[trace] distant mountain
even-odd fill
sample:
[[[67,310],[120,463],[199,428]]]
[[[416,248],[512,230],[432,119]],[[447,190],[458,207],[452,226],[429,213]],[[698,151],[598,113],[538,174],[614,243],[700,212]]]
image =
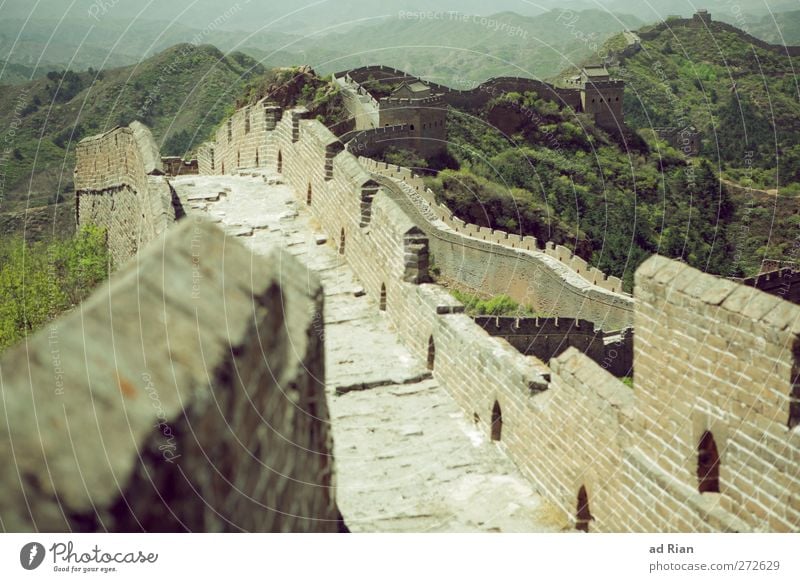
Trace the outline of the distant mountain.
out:
[[[647,23],[655,23],[672,15],[688,17],[700,9],[705,9],[712,13],[714,19],[726,21],[743,28],[749,28],[748,24],[765,16],[799,8],[797,0],[705,0],[664,0],[643,2],[639,0],[565,0],[556,4],[553,8],[570,10],[601,9],[616,13],[625,13],[634,15]]]
[[[746,31],[758,38],[774,44],[795,45],[800,45],[800,10],[794,10],[766,15],[749,23],[744,24]],[[725,20],[734,25],[738,24],[736,20]]]
[[[41,71],[42,75],[51,70],[71,69],[78,72],[89,68],[106,69],[134,64],[180,43],[211,44],[226,52],[237,51],[242,43],[250,43],[267,52],[290,44],[299,37],[268,31],[257,33],[246,33],[215,28],[199,29],[190,27],[180,22],[152,21],[146,20],[130,21],[106,19],[99,24],[90,19],[69,19],[62,21],[51,19],[26,20],[0,17],[0,59]],[[0,16],[5,9],[0,7]]]
[[[7,140],[8,154],[0,158],[0,179],[2,183],[0,213],[17,212],[29,206],[40,206],[73,196],[72,175],[75,145],[80,139],[138,119],[150,126],[163,151],[178,154],[206,139],[224,116],[232,110],[234,102],[251,79],[264,72],[262,67],[242,53],[226,55],[214,47],[183,44],[171,48],[136,65],[99,72],[68,73],[64,74],[52,72],[42,79],[14,86],[0,86],[0,128],[14,127],[13,139]]]
[[[24,83],[43,76],[46,74],[46,70],[39,70],[23,65],[11,63],[0,60],[0,84],[12,85]]]
[[[457,80],[480,81],[497,75],[553,76],[571,62],[579,61],[599,48],[609,34],[642,25],[642,21],[630,16],[620,16],[600,10],[577,12],[552,11],[532,17],[509,12],[486,16],[456,11],[454,4],[451,11],[411,10],[405,9],[383,12],[381,17],[352,19],[342,26],[330,22],[320,23],[318,28],[291,28],[291,33],[277,32],[277,23],[254,33],[225,29],[236,21],[232,18],[204,28],[195,28],[186,24],[190,19],[181,19],[176,22],[114,19],[118,14],[112,10],[99,24],[92,19],[0,19],[0,57],[43,73],[67,68],[76,71],[117,67],[136,63],[178,43],[212,44],[224,52],[241,51],[251,55],[267,67],[309,64],[322,73],[378,62],[403,68],[446,82]],[[335,3],[352,7],[359,3]]]
[[[509,12],[480,17],[458,13],[443,14],[433,18],[414,17],[390,18],[375,24],[365,24],[350,32],[316,37],[287,48],[280,58],[309,64],[322,74],[369,64],[386,64],[454,87],[475,85],[490,77],[507,75],[546,78],[553,76],[572,63],[580,62],[599,48],[608,36],[619,31],[639,27],[643,23],[634,17],[592,10],[565,15],[559,10],[532,17],[525,17]],[[268,55],[247,43],[242,49],[258,59]]]
[[[796,57],[790,58],[784,46],[770,48],[746,33],[714,20],[709,26],[684,26],[678,22],[638,30],[642,49],[624,58],[610,72],[626,81],[624,104],[626,123],[647,136],[652,128],[672,127],[677,129],[696,128],[702,135],[701,157],[710,161],[729,182],[735,208],[736,242],[751,271],[764,257],[790,260],[800,211],[800,101],[796,76]],[[625,44],[620,35],[609,40],[605,50],[618,49]]]
[[[267,2],[244,0],[174,0],[154,4],[152,10],[143,10],[143,3],[124,1],[75,0],[68,3],[61,0],[40,0],[34,4],[27,0],[5,0],[0,6],[0,13],[7,18],[43,18],[84,20],[102,27],[108,20],[132,21],[136,20],[161,21],[161,27],[173,21],[192,28],[233,31],[242,30],[251,31],[264,30],[303,35],[319,32],[330,27],[349,27],[366,18],[385,17],[397,17],[399,13],[412,12],[458,11],[473,14],[487,15],[494,12],[513,11],[531,17],[557,5],[553,1],[533,2],[525,0],[495,0],[488,2],[481,0],[364,0],[271,0]]]

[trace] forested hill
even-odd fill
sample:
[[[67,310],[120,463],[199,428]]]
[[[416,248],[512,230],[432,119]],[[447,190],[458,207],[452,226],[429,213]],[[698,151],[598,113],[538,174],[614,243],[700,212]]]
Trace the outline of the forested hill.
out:
[[[23,210],[69,200],[73,194],[72,176],[75,144],[84,137],[139,120],[151,127],[164,152],[180,154],[193,144],[202,142],[232,107],[235,99],[250,79],[264,72],[262,67],[245,55],[237,53],[226,56],[214,47],[184,44],[173,47],[134,66],[99,71],[49,73],[46,77],[14,86],[0,86],[0,127],[14,128],[13,138],[6,143],[8,151],[2,160],[2,199],[0,203],[0,219]],[[62,204],[68,213],[72,211],[72,204]]]
[[[796,73],[800,57],[790,57],[786,47],[769,48],[744,32],[724,23],[712,22],[707,27],[668,22],[664,25],[639,30],[641,49],[631,56],[623,57],[612,73],[626,80],[625,109],[626,122],[633,128],[694,126],[704,134],[702,155],[720,166],[724,175],[736,181],[750,183],[764,189],[779,188],[787,193],[800,193],[800,93]],[[619,47],[621,38],[609,39],[607,48]]]

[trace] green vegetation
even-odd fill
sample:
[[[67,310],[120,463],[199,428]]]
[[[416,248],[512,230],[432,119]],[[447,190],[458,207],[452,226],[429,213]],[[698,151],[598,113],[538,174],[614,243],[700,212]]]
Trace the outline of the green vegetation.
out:
[[[13,133],[4,133],[14,154],[0,159],[4,212],[20,211],[27,207],[49,204],[58,195],[68,203],[75,193],[71,179],[76,144],[80,139],[138,120],[149,126],[165,155],[183,155],[207,139],[213,130],[232,109],[235,98],[250,79],[263,73],[263,68],[250,58],[240,53],[224,55],[214,47],[184,44],[173,47],[132,67],[84,72],[63,71],[49,73],[43,78],[15,86],[0,86],[0,127],[13,128]]]
[[[255,103],[265,97],[276,104],[284,108],[299,106],[305,106],[310,113],[337,135],[341,135],[352,129],[354,125],[344,105],[339,86],[333,82],[332,77],[320,77],[307,67],[287,67],[270,70],[250,80],[244,88],[241,98],[236,101],[234,109]]]
[[[633,378],[629,376],[625,376],[625,377],[620,378],[621,382],[626,386],[629,388],[633,389],[634,387],[634,383]]]
[[[0,297],[4,298],[0,305],[0,352],[82,301],[97,284],[106,278],[110,267],[110,259],[107,251],[104,231],[96,227],[86,226],[71,238],[47,242],[27,243],[20,237],[5,237],[0,244]]]
[[[521,305],[506,295],[500,295],[492,297],[488,299],[484,299],[476,295],[453,289],[451,293],[457,300],[464,304],[466,313],[471,316],[482,315],[493,315],[498,316],[507,315],[511,315],[523,317],[536,316],[535,312]]]
[[[604,272],[620,277],[626,290],[631,291],[634,270],[651,254],[658,253],[681,259],[702,270],[725,275],[738,275],[756,265],[734,260],[730,229],[735,211],[727,189],[722,187],[710,164],[701,161],[688,165],[678,152],[662,143],[650,145],[637,135],[628,135],[624,144],[597,128],[591,119],[540,100],[536,94],[510,94],[494,100],[474,116],[450,114],[448,130],[450,152],[460,166],[459,170],[446,170],[427,180],[431,188],[462,220],[518,234],[535,236],[540,242],[553,241],[566,246]],[[650,152],[652,145],[660,146],[660,156]]]
[[[722,163],[723,174],[738,180],[749,179],[759,188],[774,188],[800,181],[800,107],[792,62],[785,52],[769,50],[752,45],[745,35],[713,22],[708,31],[703,27],[674,27],[660,32],[651,40],[642,40],[642,51],[623,60],[622,65],[611,72],[626,80],[625,114],[628,125],[640,128],[672,126],[680,129],[692,125],[703,133],[703,156]]]
[[[624,108],[627,123],[635,128],[695,126],[703,137],[700,157],[709,160],[722,177],[746,188],[715,188],[719,194],[720,220],[714,223],[715,246],[721,253],[720,260],[708,267],[711,272],[728,275],[757,273],[762,259],[797,260],[792,256],[800,207],[800,105],[792,60],[784,52],[768,50],[753,45],[746,35],[714,23],[708,30],[702,27],[675,27],[656,33],[653,39],[642,39],[642,51],[622,60],[621,65],[610,72],[626,80]],[[673,157],[682,154],[651,140],[655,155]],[[674,226],[667,233],[665,254],[673,252],[678,244]],[[781,26],[794,27],[799,13],[786,13],[786,19],[780,19]],[[697,199],[695,190],[689,199]]]

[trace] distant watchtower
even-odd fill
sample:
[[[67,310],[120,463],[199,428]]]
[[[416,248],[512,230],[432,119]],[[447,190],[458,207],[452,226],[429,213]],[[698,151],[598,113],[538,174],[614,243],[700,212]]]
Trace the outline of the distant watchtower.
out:
[[[446,106],[439,94],[433,92],[429,85],[419,80],[404,82],[389,95],[379,100],[379,126],[384,127],[400,125],[407,125],[411,138],[405,141],[406,146],[426,156],[433,156],[442,152],[446,147]]]
[[[703,24],[707,25],[711,23],[712,19],[710,13],[705,9],[699,9],[693,16],[694,21],[699,24]]]
[[[622,107],[622,100],[624,92],[624,81],[611,79],[608,70],[602,65],[589,65],[582,70],[580,78],[581,96],[581,107],[583,112],[593,115],[597,124],[602,127],[612,129],[616,128],[624,123]]]

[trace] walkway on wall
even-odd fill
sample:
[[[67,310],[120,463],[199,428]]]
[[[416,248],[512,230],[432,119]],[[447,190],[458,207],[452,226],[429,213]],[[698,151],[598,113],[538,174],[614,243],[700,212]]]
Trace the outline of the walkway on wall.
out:
[[[424,362],[412,356],[393,334],[378,307],[378,298],[367,297],[336,250],[335,241],[326,241],[297,197],[275,177],[256,173],[250,176],[193,176],[174,179],[173,184],[189,213],[205,212],[258,253],[275,244],[281,244],[319,275],[325,291],[324,325],[327,381],[337,470],[337,496],[339,507],[351,531],[557,531],[567,524],[554,523],[551,511],[488,435],[474,429],[449,395],[433,379]]]

